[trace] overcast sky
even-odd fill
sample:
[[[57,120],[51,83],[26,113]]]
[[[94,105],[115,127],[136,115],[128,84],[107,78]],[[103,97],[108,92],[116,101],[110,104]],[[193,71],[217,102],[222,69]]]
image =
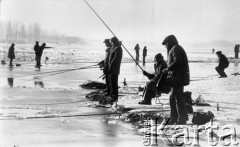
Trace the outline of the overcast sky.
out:
[[[185,41],[197,42],[215,40],[240,40],[240,0],[87,0],[90,4],[121,40],[131,40],[152,41],[156,42],[161,41],[166,35],[175,34],[180,41]],[[99,39],[106,38],[106,36],[112,36],[111,34],[102,23],[85,3],[84,0],[2,0],[2,7],[1,9],[2,21],[12,20],[26,24],[38,22],[43,28],[50,29],[55,29],[66,34],[79,36],[83,38],[94,39]]]

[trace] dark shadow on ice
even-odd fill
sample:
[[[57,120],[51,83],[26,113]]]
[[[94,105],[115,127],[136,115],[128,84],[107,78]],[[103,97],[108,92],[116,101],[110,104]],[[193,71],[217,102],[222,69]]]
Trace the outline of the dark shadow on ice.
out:
[[[8,85],[11,87],[13,87],[14,78],[10,78],[6,79],[8,80]]]

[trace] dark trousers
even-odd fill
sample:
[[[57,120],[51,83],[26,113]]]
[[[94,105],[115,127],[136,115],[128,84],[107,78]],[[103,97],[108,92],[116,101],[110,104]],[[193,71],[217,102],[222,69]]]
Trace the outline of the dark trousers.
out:
[[[183,95],[184,87],[182,86],[176,86],[178,87],[173,87],[171,88],[170,99],[170,116],[172,121],[177,122],[183,122],[188,120],[188,116],[185,104],[185,101]]]
[[[218,73],[221,77],[227,77],[226,73],[224,72],[225,68],[223,67],[218,66],[215,68]]]
[[[109,74],[105,74],[105,76],[106,88],[107,94],[110,95],[110,81]]]
[[[36,66],[40,67],[41,63],[41,55],[36,55]]]
[[[118,100],[118,74],[112,74],[108,75],[110,76],[109,80],[110,78],[110,87],[111,91],[110,89],[110,95],[113,100]]]
[[[143,65],[145,65],[145,57],[147,56],[143,56]]]
[[[140,54],[136,53],[136,61],[139,61],[139,55]]]
[[[236,59],[240,58],[238,56],[238,52],[235,52],[235,59]]]
[[[13,59],[10,59],[10,64],[8,65],[13,66],[12,61],[13,63]]]
[[[149,103],[151,103],[151,99],[155,97],[156,95],[156,89],[157,91],[156,86],[157,83],[153,81],[149,81],[151,82],[147,82],[143,92],[143,96],[144,102]]]

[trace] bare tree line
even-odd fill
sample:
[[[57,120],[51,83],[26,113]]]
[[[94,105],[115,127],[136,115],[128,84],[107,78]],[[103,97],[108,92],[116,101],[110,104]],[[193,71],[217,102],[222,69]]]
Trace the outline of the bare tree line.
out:
[[[7,22],[1,22],[0,35],[0,42],[6,42],[11,43],[9,42],[22,43],[31,43],[38,40],[39,41],[43,42],[60,43],[82,43],[82,42],[81,38],[73,36],[67,36],[56,31],[55,30],[51,31],[45,30],[37,23],[27,25],[18,23],[16,22],[9,21]]]

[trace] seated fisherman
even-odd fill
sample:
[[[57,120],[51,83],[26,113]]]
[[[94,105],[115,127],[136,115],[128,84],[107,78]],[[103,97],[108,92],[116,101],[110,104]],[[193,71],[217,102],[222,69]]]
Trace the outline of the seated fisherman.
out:
[[[155,97],[158,90],[160,90],[157,85],[159,85],[159,82],[162,77],[162,72],[164,68],[167,68],[167,65],[163,58],[162,54],[160,53],[156,55],[155,54],[154,63],[155,74],[151,74],[145,71],[142,73],[150,79],[150,82],[147,82],[143,92],[143,101],[139,102],[139,104],[151,105],[151,99]]]

